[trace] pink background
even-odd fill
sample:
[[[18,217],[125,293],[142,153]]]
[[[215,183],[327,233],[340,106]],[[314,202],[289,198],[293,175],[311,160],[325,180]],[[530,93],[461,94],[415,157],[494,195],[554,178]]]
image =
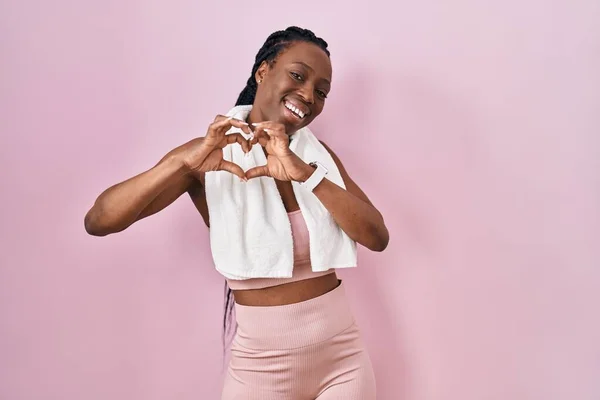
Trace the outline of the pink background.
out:
[[[599,245],[600,229],[600,2],[591,0],[553,2],[512,0],[486,5],[476,1],[324,2],[227,2],[227,6],[194,1],[6,1],[0,4],[0,178],[3,196],[0,217],[0,400],[106,400],[218,399],[222,367],[220,336],[223,280],[212,268],[207,231],[188,198],[120,234],[99,239],[84,234],[83,216],[101,190],[152,166],[170,149],[204,132],[213,115],[229,110],[249,75],[254,57],[269,32],[294,24],[309,27],[330,43],[334,68],[334,90],[313,130],[337,152],[350,172],[384,214],[392,235],[389,248],[382,254],[360,250],[360,268],[342,272],[376,368],[380,400],[600,399]]]

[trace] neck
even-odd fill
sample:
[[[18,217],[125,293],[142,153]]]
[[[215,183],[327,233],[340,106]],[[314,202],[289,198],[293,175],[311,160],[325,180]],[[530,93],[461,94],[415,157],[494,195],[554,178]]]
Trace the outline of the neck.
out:
[[[246,120],[247,123],[251,124],[265,121],[265,119],[261,112],[260,108],[257,106],[253,106]]]

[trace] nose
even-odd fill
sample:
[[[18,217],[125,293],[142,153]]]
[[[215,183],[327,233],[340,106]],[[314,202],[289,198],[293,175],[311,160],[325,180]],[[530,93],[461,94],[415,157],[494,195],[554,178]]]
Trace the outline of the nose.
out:
[[[299,93],[300,97],[305,101],[303,102],[310,104],[314,104],[314,89],[311,84],[307,82],[300,88]]]

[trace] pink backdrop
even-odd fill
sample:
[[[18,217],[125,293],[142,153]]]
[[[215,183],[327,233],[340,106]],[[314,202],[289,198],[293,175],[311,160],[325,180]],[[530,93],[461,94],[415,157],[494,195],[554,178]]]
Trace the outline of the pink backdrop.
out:
[[[85,235],[82,217],[102,189],[152,166],[168,150],[204,132],[213,115],[228,111],[248,77],[255,53],[270,32],[295,23],[310,28],[330,42],[334,67],[334,87],[323,116],[314,125],[314,131],[330,144],[383,213],[392,234],[389,248],[381,254],[360,250],[360,268],[342,272],[374,362],[381,400],[442,400],[590,400],[600,398],[599,247],[600,161],[600,3],[593,0],[553,2],[511,0],[487,5],[477,1],[367,2],[360,3],[312,1],[290,3],[231,1],[222,6],[196,1],[8,1],[0,4],[0,174],[3,197],[0,212],[0,400],[216,399],[220,390],[222,366],[220,336],[223,279],[211,268],[207,230],[187,198],[120,234],[99,239]]]

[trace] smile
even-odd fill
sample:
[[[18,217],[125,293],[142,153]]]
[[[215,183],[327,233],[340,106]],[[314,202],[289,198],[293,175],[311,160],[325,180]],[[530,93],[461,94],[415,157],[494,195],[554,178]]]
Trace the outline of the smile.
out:
[[[300,119],[304,118],[306,114],[302,111],[300,110],[291,103],[287,101],[284,102],[285,107],[291,111],[292,111],[292,113]]]

